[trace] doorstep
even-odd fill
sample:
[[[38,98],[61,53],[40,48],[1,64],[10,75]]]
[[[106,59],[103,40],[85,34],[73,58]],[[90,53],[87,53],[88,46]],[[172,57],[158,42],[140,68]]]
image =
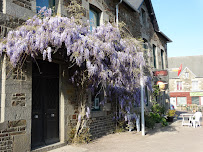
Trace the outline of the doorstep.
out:
[[[66,145],[67,145],[67,143],[63,143],[59,142],[54,144],[53,144],[42,147],[41,147],[31,150],[31,152],[45,152],[58,148],[62,147]]]

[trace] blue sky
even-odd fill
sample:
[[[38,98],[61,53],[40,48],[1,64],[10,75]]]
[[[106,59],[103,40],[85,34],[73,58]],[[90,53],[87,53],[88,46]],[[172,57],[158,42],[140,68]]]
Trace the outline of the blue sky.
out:
[[[159,26],[160,30],[161,31],[169,37],[173,42],[168,44],[168,57],[183,56],[203,55],[203,0],[152,0],[153,7],[154,9]]]

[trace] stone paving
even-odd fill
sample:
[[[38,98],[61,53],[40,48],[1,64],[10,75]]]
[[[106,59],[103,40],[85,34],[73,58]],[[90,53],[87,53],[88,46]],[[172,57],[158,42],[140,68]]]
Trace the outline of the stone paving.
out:
[[[203,127],[194,128],[186,126],[181,126],[181,120],[179,119],[173,123],[166,127],[160,128],[153,130],[148,130],[146,136],[142,136],[140,131],[139,133],[135,132],[130,132],[118,133],[105,136],[93,142],[88,144],[78,145],[68,145],[64,147],[50,151],[53,152],[203,152]]]

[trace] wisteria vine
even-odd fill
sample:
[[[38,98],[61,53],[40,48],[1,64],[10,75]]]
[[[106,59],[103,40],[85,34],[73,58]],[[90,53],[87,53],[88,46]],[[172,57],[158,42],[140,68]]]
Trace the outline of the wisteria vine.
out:
[[[124,117],[126,113],[130,112],[132,107],[140,104],[140,76],[142,71],[140,71],[140,65],[144,67],[146,66],[143,55],[143,51],[139,41],[138,41],[133,38],[122,38],[119,29],[109,23],[95,28],[91,31],[88,23],[80,25],[75,22],[74,18],[61,17],[57,16],[51,16],[51,9],[42,8],[39,14],[28,20],[21,26],[16,29],[9,32],[6,38],[2,39],[0,43],[0,53],[6,53],[13,67],[17,66],[23,55],[27,55],[35,58],[40,55],[42,55],[43,59],[52,62],[52,55],[62,48],[66,52],[69,62],[81,69],[73,72],[71,79],[71,81],[79,86],[82,84],[77,77],[82,77],[86,73],[85,77],[88,82],[88,87],[91,88],[97,87],[101,82],[105,82],[107,85],[108,94],[110,97],[117,95],[121,109],[126,112],[120,113],[118,117]],[[151,83],[151,77],[149,76],[144,79],[145,84],[152,90]]]

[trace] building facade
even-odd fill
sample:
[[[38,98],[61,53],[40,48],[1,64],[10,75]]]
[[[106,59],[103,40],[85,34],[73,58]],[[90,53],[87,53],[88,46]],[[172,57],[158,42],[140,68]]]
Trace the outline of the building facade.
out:
[[[53,57],[53,63],[37,61],[46,75],[39,75],[36,65],[33,64],[31,60],[27,59],[25,66],[22,71],[15,70],[9,71],[6,56],[1,57],[1,79],[0,84],[1,88],[0,123],[0,141],[2,141],[0,145],[0,150],[11,151],[30,151],[40,147],[45,151],[51,148],[56,148],[67,143],[71,126],[75,126],[78,118],[77,90],[69,82],[67,67],[57,56]],[[139,7],[133,7],[138,4],[131,1],[125,0],[119,4],[119,22],[123,21],[126,25],[126,30],[136,38],[143,39],[144,43],[143,46],[151,56],[148,60],[149,65],[153,66],[153,71],[162,71],[168,68],[167,47],[167,43],[172,41],[168,37],[163,34],[159,29],[154,11],[150,0],[141,1]],[[5,37],[9,31],[21,25],[28,17],[32,17],[37,13],[39,6],[54,7],[58,15],[65,16],[69,16],[68,11],[66,6],[70,3],[70,0],[0,0],[0,29],[1,38]],[[91,28],[95,27],[107,22],[116,23],[116,6],[121,1],[117,0],[79,0],[78,2],[84,7],[83,20],[90,20]],[[91,113],[91,117],[90,132],[93,138],[97,138],[107,134],[112,133],[115,129],[115,124],[112,120],[114,115],[114,106],[107,102],[104,106],[98,106],[99,99],[93,102],[90,93],[87,98],[89,103],[95,103]],[[154,84],[161,80],[168,82],[168,74],[164,75],[156,75],[153,79]],[[168,91],[166,89],[157,100],[159,100],[165,103]]]
[[[187,107],[191,105],[203,106],[203,74],[200,68],[203,63],[203,56],[201,55],[199,56],[194,56],[174,57],[170,57],[169,60],[169,68],[174,68],[178,67],[182,64],[183,67],[181,72],[179,76],[178,75],[174,73],[170,73],[169,85],[170,91],[170,103],[176,108],[180,109],[180,107]]]

